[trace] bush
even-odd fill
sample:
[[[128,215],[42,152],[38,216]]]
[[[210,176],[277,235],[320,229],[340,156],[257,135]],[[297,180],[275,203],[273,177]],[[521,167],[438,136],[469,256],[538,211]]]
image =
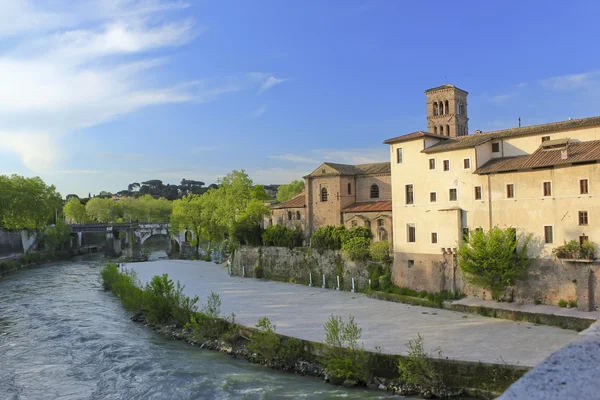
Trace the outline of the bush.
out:
[[[258,225],[253,224],[248,221],[242,221],[235,224],[232,230],[232,237],[233,241],[236,241],[243,245],[256,246],[262,246],[262,237],[263,229]]]
[[[298,227],[291,229],[281,225],[274,225],[266,228],[262,236],[263,244],[267,246],[285,247],[292,248],[301,246],[304,239],[304,235],[302,229]]]
[[[569,300],[568,303],[568,307],[571,308],[577,308],[577,301],[573,300]]]
[[[361,261],[369,259],[369,248],[371,239],[369,239],[362,237],[352,237],[344,241],[342,245],[342,250],[347,253],[350,259],[354,261]]]
[[[326,370],[330,374],[338,378],[353,380],[357,382],[367,382],[369,373],[368,364],[368,356],[364,350],[362,345],[359,341],[362,334],[362,329],[358,327],[354,320],[354,317],[350,316],[348,322],[343,321],[341,317],[332,315],[324,325],[325,331],[325,344],[329,346],[322,360]]]
[[[574,258],[572,259],[578,258],[580,248],[579,243],[575,240],[570,240],[572,241],[566,242],[562,245],[557,247],[552,251],[555,256],[560,259],[565,259],[570,258],[568,259]]]
[[[254,269],[254,277],[258,279],[264,278],[263,277],[264,275],[262,267],[259,265],[255,265],[253,271]]]
[[[466,275],[466,279],[472,284],[490,290],[493,299],[499,300],[509,286],[514,285],[515,281],[525,273],[530,263],[528,256],[528,245],[531,239],[531,235],[522,237],[520,246],[514,229],[510,228],[502,229],[497,226],[485,232],[478,230],[471,231],[468,240],[461,242],[458,254],[458,265]]]
[[[346,242],[354,238],[362,238],[370,240],[372,239],[372,233],[370,228],[357,226],[350,229],[345,230],[341,233],[341,237],[342,245]]]
[[[566,308],[568,304],[568,302],[564,299],[560,299],[558,303],[558,306],[562,308]]]
[[[310,246],[319,249],[340,250],[342,245],[342,237],[346,229],[343,225],[338,226],[327,226],[319,228],[311,235],[310,240]]]
[[[579,257],[582,259],[595,260],[596,258],[596,248],[594,244],[586,240],[586,241],[583,242],[579,251]]]
[[[248,344],[248,348],[251,352],[255,353],[260,360],[268,363],[273,361],[279,350],[280,344],[279,338],[275,332],[276,327],[267,317],[263,317],[256,325],[259,331],[252,333],[250,342]]]
[[[441,373],[435,367],[432,360],[436,355],[438,359],[442,359],[442,353],[439,347],[435,349],[432,353],[427,353],[424,348],[424,340],[419,334],[416,339],[410,340],[407,345],[408,351],[407,356],[401,357],[398,364],[398,370],[403,383],[419,387],[421,391],[430,391],[435,394],[445,392],[447,388],[442,379]]]
[[[222,302],[219,295],[211,291],[211,294],[207,297],[207,302],[202,308],[200,312],[191,313],[190,322],[185,325],[186,329],[191,330],[198,340],[209,339],[214,340],[228,333],[229,331],[235,323],[235,316],[233,315],[229,318],[222,319],[221,314],[221,308]]]
[[[373,261],[389,263],[391,259],[390,252],[390,245],[388,241],[378,241],[380,242],[375,242],[371,244],[369,249],[370,257]]]
[[[178,281],[176,285],[169,279],[167,273],[161,276],[154,276],[151,281],[147,284],[143,292],[143,308],[148,322],[152,324],[174,324],[179,327],[184,326],[190,319],[192,313],[196,312],[198,297],[190,298],[183,294],[183,287]]]

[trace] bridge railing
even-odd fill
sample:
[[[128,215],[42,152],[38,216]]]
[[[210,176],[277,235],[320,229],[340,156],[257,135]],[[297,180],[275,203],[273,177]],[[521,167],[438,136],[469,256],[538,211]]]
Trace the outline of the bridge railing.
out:
[[[79,224],[68,224],[72,232],[106,232],[123,231],[131,229],[137,229],[141,228],[145,225],[157,225],[162,226],[169,225],[168,222],[164,222],[160,223],[156,222],[137,222],[133,223],[101,223]]]

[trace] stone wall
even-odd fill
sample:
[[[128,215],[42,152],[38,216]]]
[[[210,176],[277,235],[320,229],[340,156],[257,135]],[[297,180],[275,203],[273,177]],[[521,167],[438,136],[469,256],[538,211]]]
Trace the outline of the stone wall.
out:
[[[306,248],[292,249],[277,247],[261,247],[257,248],[244,246],[235,251],[232,264],[232,274],[236,276],[242,276],[242,266],[244,266],[246,277],[254,277],[262,275],[266,279],[305,284],[309,284],[309,273],[312,273],[313,286],[322,286],[322,277],[325,273],[326,287],[333,289],[336,285],[336,276],[340,275],[340,285],[343,290],[351,290],[351,279],[354,278],[356,291],[366,291],[368,287],[369,271],[379,264],[371,262],[356,262],[347,259],[343,252],[327,250],[322,251]],[[255,271],[255,266],[260,266],[262,271]]]
[[[600,302],[600,291],[597,286],[600,279],[600,270],[596,263],[578,263],[549,259],[533,259],[527,274],[518,283],[515,287],[508,290],[505,297],[516,302],[531,303],[539,302],[557,306],[560,299],[571,300],[577,300],[579,310],[589,311],[596,310]],[[392,280],[396,285],[413,289],[437,292],[444,290],[461,292],[470,297],[486,299],[491,299],[491,294],[487,291],[469,284],[464,277],[451,254],[437,255],[402,253],[395,253],[392,274]],[[413,265],[409,267],[409,260],[415,261]]]
[[[17,232],[7,231],[0,229],[0,256],[5,256],[13,254],[20,254],[24,252],[22,243],[21,232]]]

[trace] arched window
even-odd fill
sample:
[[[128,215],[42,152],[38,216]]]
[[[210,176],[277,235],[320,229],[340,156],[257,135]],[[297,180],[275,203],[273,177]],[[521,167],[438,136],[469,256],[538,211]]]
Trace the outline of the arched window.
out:
[[[434,126],[434,133],[437,134],[438,132],[438,130],[437,126]]]
[[[370,198],[377,199],[375,198],[379,198],[379,189],[378,185],[374,184],[373,184],[370,189]]]
[[[439,104],[439,113],[440,115],[444,115],[444,105],[442,101],[440,101]]]
[[[193,240],[193,236],[191,231],[186,231],[185,234],[185,241],[187,242],[191,242]]]
[[[326,188],[322,188],[321,191],[321,201],[323,202],[327,202],[328,197],[328,193]]]
[[[296,218],[297,220],[301,220],[301,215],[300,211],[297,211],[296,214]]]
[[[450,136],[450,126],[448,125],[446,125],[446,132],[447,136]]]
[[[378,240],[381,241],[388,240],[388,234],[386,229],[384,228],[380,228],[378,231]]]
[[[353,220],[351,224],[353,226],[351,227],[356,227],[357,225],[357,221],[355,220]]]
[[[352,193],[351,187],[351,183],[349,182],[347,186],[348,194],[349,195],[353,194]]]
[[[440,135],[444,135],[444,130],[443,126],[440,126],[440,133],[439,131]]]
[[[445,113],[448,114],[449,112],[449,103],[446,99],[445,104]]]
[[[292,221],[291,220],[293,219],[292,214],[292,212],[290,211],[288,211],[288,220]]]
[[[439,104],[435,103],[433,105],[433,115],[436,116],[438,115],[438,105]]]

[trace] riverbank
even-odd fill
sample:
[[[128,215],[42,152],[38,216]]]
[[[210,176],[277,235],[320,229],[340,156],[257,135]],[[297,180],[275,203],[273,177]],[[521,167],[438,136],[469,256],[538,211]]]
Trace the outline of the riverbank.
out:
[[[7,274],[24,268],[28,268],[40,265],[44,263],[61,260],[67,260],[73,257],[74,253],[69,250],[64,251],[27,253],[13,258],[0,261],[0,278]]]

